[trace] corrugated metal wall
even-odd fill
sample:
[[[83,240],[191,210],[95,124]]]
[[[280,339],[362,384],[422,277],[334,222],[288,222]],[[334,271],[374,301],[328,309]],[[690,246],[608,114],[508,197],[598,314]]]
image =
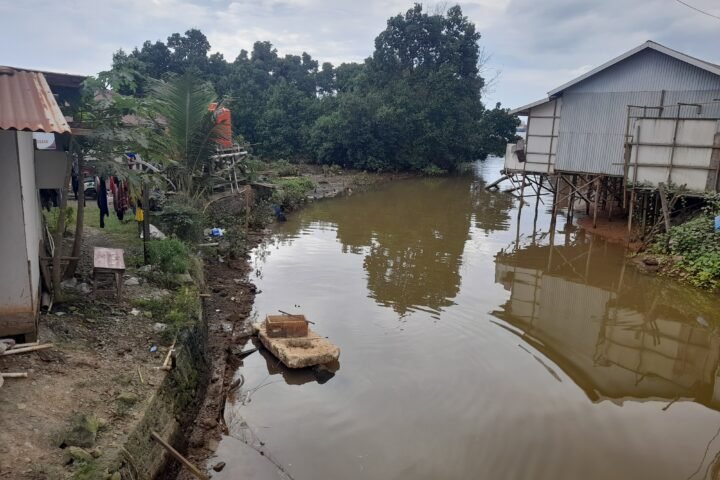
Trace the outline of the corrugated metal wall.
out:
[[[660,106],[662,90],[666,90],[664,104],[709,102],[720,97],[720,77],[655,51],[646,50],[563,91],[563,109],[560,122],[556,167],[558,171],[623,175],[623,153],[628,105],[639,105]],[[715,118],[720,117],[720,106],[707,106],[701,116]],[[677,109],[667,108],[662,116],[674,116]],[[682,115],[689,112],[684,107]]]

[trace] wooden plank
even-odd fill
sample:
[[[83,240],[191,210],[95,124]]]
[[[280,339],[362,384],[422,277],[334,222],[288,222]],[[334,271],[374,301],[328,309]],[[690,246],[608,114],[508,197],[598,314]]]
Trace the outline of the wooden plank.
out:
[[[124,255],[124,249],[116,249],[100,247],[94,247],[94,267],[113,270],[125,270]]]

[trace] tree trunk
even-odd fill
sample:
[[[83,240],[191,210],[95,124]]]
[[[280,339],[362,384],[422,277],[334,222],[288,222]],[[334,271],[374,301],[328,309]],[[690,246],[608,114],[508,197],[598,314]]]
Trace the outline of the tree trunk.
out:
[[[78,161],[79,185],[77,198],[78,206],[77,205],[75,236],[71,257],[77,257],[78,259],[71,260],[65,273],[65,278],[72,278],[74,275],[78,265],[82,246],[82,240],[84,229],[84,207],[85,201],[83,175],[84,159],[83,154],[80,150],[77,155]]]
[[[142,196],[143,220],[142,224],[143,234],[143,240],[144,262],[146,266],[150,263],[149,258],[149,253],[147,248],[147,244],[150,236],[149,223],[150,204],[149,199],[149,184],[145,181],[143,185]]]
[[[59,209],[58,222],[54,240],[55,248],[53,258],[52,283],[53,287],[53,294],[56,301],[62,299],[61,276],[61,259],[63,247],[63,236],[65,228],[68,188],[67,187],[70,180],[71,170],[71,162],[68,160],[63,185],[61,189],[61,203]],[[68,156],[72,155],[68,152]]]

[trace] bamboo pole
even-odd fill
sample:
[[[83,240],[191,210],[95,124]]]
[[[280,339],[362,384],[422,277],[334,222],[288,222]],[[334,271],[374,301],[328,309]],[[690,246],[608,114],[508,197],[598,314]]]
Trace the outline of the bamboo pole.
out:
[[[42,350],[54,347],[53,343],[47,343],[45,344],[37,345],[20,348],[15,348],[7,350],[3,354],[4,356],[8,355],[24,353],[38,350]]]
[[[156,441],[164,448],[168,451],[168,453],[172,456],[182,464],[197,478],[201,480],[209,480],[209,477],[203,473],[193,464],[182,455],[176,450],[168,443],[156,432],[152,430],[151,437]]]

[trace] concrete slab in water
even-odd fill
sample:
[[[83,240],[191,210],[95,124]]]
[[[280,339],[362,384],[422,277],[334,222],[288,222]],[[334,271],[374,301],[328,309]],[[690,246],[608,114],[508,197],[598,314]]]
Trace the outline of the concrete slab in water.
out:
[[[279,359],[289,368],[300,368],[329,363],[339,359],[340,349],[325,338],[320,336],[311,329],[308,328],[308,333],[307,337],[301,338],[272,338],[268,336],[265,323],[257,324],[258,336],[263,345]]]

